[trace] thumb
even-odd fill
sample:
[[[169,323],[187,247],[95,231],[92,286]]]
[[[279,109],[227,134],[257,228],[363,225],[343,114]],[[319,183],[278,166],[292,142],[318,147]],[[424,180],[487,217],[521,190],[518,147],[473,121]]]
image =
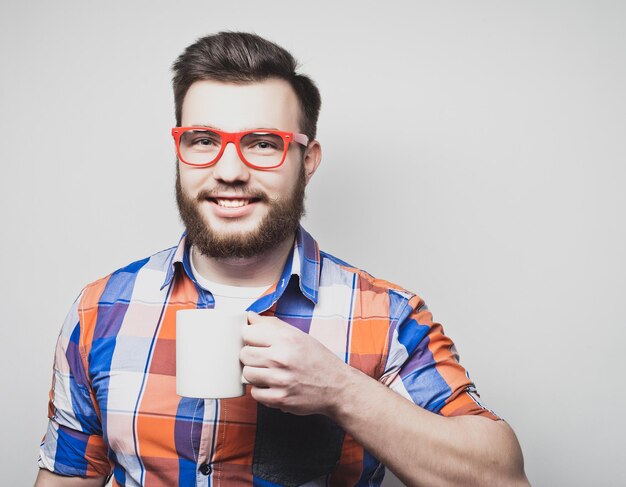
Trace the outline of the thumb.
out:
[[[262,316],[252,311],[248,311],[247,314],[248,324],[253,324],[258,322],[262,320]]]

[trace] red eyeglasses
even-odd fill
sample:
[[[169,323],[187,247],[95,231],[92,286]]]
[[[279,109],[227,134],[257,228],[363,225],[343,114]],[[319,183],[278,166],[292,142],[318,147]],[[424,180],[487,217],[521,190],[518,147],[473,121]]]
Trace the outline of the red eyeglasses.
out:
[[[233,143],[241,160],[247,165],[255,169],[262,170],[274,169],[282,165],[285,160],[290,141],[296,142],[306,147],[309,141],[308,137],[303,134],[271,130],[253,130],[231,133],[203,127],[193,126],[191,127],[173,127],[172,132],[175,141],[178,158],[184,163],[196,167],[207,167],[213,165],[221,158],[228,143]]]

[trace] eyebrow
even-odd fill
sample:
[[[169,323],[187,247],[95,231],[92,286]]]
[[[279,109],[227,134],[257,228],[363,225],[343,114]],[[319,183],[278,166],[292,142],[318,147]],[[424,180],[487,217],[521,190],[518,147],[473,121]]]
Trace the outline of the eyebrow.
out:
[[[191,124],[190,126],[195,127],[210,128],[208,129],[222,130],[218,127],[207,124],[203,124],[199,123],[197,124]]]
[[[248,128],[245,128],[237,132],[252,131],[256,131],[269,130],[280,131],[281,129],[269,127],[252,127]],[[219,131],[225,131],[220,128],[212,125],[206,124],[193,124],[190,126],[195,127],[201,127],[209,129],[213,129]]]

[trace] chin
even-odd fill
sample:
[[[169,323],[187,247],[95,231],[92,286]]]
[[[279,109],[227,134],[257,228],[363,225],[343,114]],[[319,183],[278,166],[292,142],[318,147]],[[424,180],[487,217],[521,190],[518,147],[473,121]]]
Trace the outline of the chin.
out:
[[[216,222],[214,221],[205,221],[208,230],[209,228],[214,235],[221,237],[228,237],[237,236],[242,237],[248,234],[252,234],[258,231],[260,223],[260,219],[255,219],[255,221],[247,221],[239,219],[233,219],[225,221],[221,220]]]

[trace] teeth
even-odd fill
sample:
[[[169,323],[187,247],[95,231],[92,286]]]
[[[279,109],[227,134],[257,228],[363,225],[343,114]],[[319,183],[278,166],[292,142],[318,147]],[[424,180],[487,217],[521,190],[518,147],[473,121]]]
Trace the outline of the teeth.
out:
[[[244,206],[248,204],[248,200],[238,199],[216,199],[216,200],[219,205],[220,206],[228,208],[236,208]]]

